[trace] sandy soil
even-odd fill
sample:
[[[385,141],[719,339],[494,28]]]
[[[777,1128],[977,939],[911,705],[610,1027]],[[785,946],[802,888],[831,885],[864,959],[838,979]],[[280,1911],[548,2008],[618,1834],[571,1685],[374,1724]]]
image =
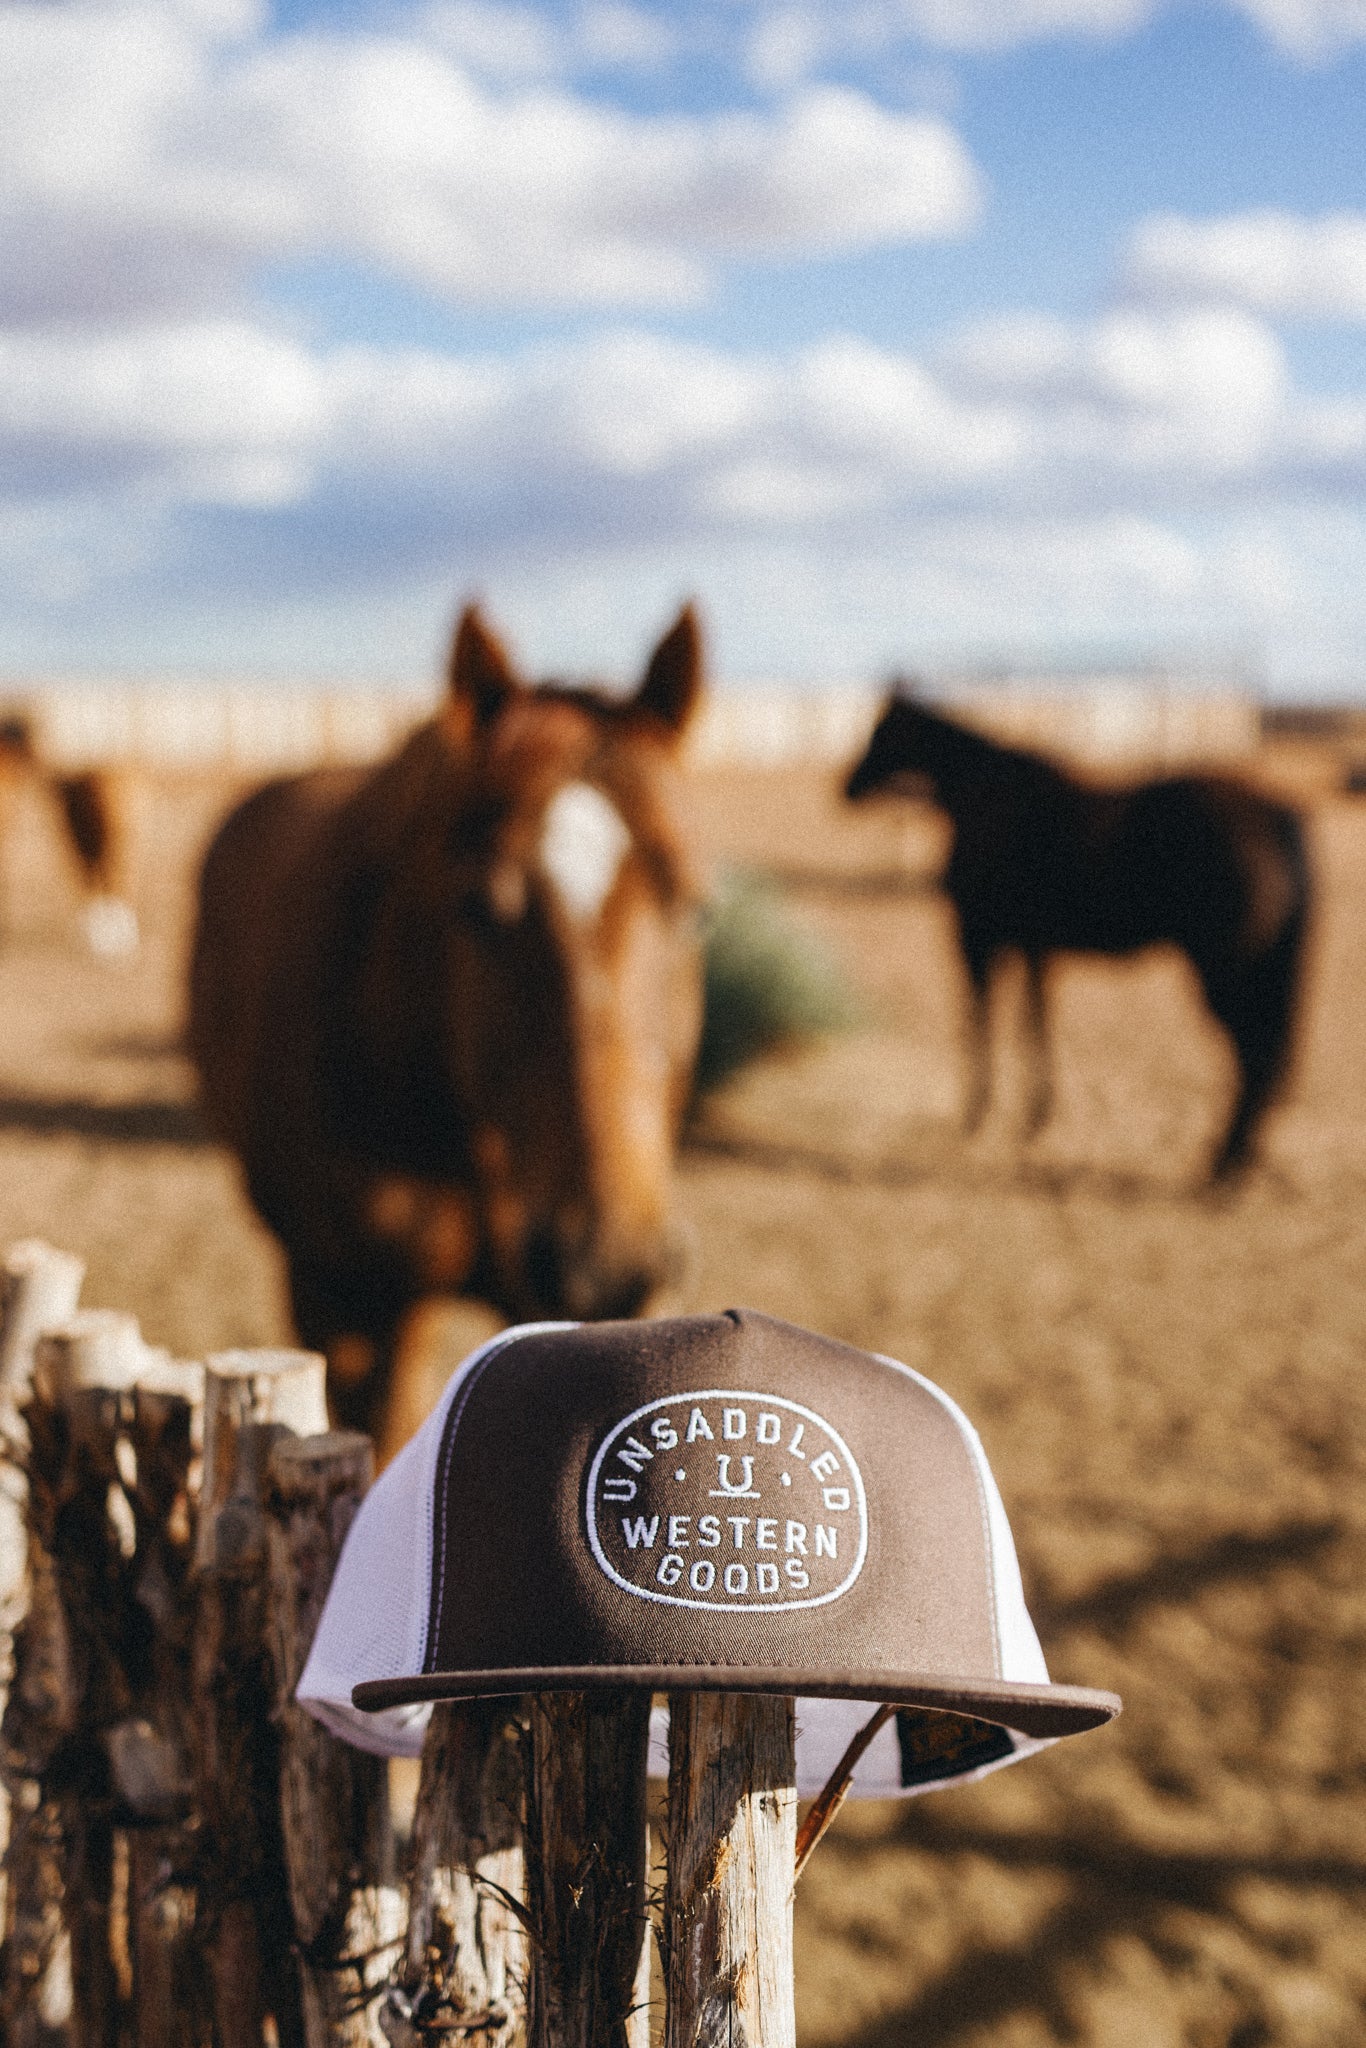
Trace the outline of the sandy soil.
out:
[[[932,821],[899,811],[848,819],[815,774],[713,774],[698,789],[698,806],[714,853],[773,869],[866,991],[868,1027],[835,1044],[756,1068],[710,1105],[681,1164],[681,1203],[698,1237],[691,1306],[745,1302],[903,1357],[962,1401],[984,1434],[1019,1539],[1027,1588],[1055,1676],[1121,1690],[1124,1719],[973,1790],[845,1812],[798,1893],[799,2019],[806,2048],[1036,2048],[1062,2042],[1109,2048],[1331,2048],[1361,2041],[1366,2004],[1366,1408],[1366,914],[1366,805],[1320,796],[1313,824],[1322,895],[1295,1083],[1265,1132],[1264,1163],[1230,1199],[1210,1200],[1199,1180],[1232,1084],[1228,1057],[1178,960],[1062,967],[1052,989],[1058,1050],[1056,1119],[1028,1148],[1014,1135],[1009,1000],[1001,1004],[1000,1106],[971,1145],[959,1138],[958,972],[942,902],[925,885],[940,839]],[[135,1310],[149,1336],[185,1352],[284,1338],[278,1259],[242,1203],[232,1165],[202,1139],[177,1041],[186,896],[196,853],[230,792],[209,782],[164,783],[137,791],[137,893],[149,940],[137,967],[96,966],[74,938],[74,893],[36,809],[23,817],[0,876],[0,1239],[39,1232],[87,1257],[89,1300]]]

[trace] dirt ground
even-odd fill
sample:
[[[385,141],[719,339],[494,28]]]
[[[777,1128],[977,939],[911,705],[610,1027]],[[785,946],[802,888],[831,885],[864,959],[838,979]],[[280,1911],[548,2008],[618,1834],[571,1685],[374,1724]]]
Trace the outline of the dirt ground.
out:
[[[1312,832],[1321,891],[1297,1070],[1285,1102],[1265,1128],[1262,1164],[1230,1198],[1203,1195],[1200,1175],[1232,1087],[1229,1058],[1178,960],[1063,966],[1050,990],[1059,1053],[1055,1120],[1025,1148],[1014,1132],[1008,1000],[1002,1003],[999,1109],[971,1144],[959,1137],[958,971],[942,901],[924,884],[938,847],[934,824],[905,810],[848,818],[814,772],[709,773],[696,796],[712,851],[774,871],[865,992],[867,1027],[835,1043],[753,1069],[709,1106],[681,1164],[681,1204],[697,1236],[690,1307],[745,1302],[898,1356],[942,1382],[981,1428],[1019,1540],[1027,1591],[1055,1677],[1120,1690],[1123,1720],[964,1792],[848,1810],[802,1880],[797,1902],[799,2026],[804,2048],[1038,2048],[1057,2042],[1108,2048],[1344,2048],[1366,2035],[1366,1033],[1366,804],[1318,793]],[[36,808],[23,815],[0,879],[0,1240],[39,1233],[88,1259],[87,1299],[136,1311],[148,1336],[184,1353],[285,1338],[276,1253],[243,1205],[232,1164],[203,1140],[177,1041],[187,893],[197,851],[230,793],[221,783],[185,781],[141,787],[135,807],[136,891],[148,941],[136,966],[99,966],[81,954],[74,894]],[[1301,760],[1264,764],[1311,796],[1327,779]]]

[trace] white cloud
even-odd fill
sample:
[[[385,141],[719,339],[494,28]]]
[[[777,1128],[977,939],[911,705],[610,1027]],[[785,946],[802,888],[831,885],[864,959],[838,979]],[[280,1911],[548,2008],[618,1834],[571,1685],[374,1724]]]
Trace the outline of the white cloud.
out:
[[[831,61],[851,56],[869,57],[911,42],[957,53],[996,51],[1063,35],[1111,39],[1139,28],[1152,16],[1161,0],[861,0],[765,0],[753,9],[747,36],[747,69],[758,84],[772,90],[787,89]]]
[[[806,247],[825,251],[923,239],[963,232],[975,218],[980,198],[977,178],[954,131],[937,119],[890,115],[861,95],[829,87],[800,95],[771,123],[737,115],[718,123],[706,161],[694,150],[677,166],[668,214],[682,217],[697,205],[705,244],[728,252],[778,255]]]
[[[425,34],[475,75],[503,84],[570,77],[585,71],[653,71],[677,54],[684,40],[676,26],[661,15],[619,0],[589,0],[572,17],[552,16],[532,6],[496,0],[432,0],[419,18]]]
[[[1229,0],[1232,5],[1249,17],[1268,37],[1302,62],[1327,61],[1353,45],[1366,41],[1366,0]]]
[[[832,55],[842,54],[851,42],[860,47],[852,24],[810,8],[782,8],[761,14],[749,33],[746,69],[754,82],[770,92],[788,90],[816,72]],[[886,33],[877,35],[873,47],[881,47],[894,38]]]
[[[1365,539],[1366,399],[1297,393],[1269,317],[1361,318],[1366,309],[1366,215],[1149,219],[1132,238],[1123,303],[1090,321],[1019,314],[976,324],[927,357],[838,334],[778,352],[729,352],[624,327],[513,353],[319,346],[252,305],[265,267],[321,257],[396,278],[452,303],[621,309],[695,302],[730,264],[807,259],[963,232],[980,204],[979,179],[954,128],[839,87],[802,85],[832,58],[914,42],[960,52],[1058,35],[1116,36],[1148,19],[1164,0],[862,0],[667,9],[597,0],[553,12],[510,0],[442,0],[377,30],[265,34],[260,0],[69,0],[0,8],[0,477],[0,549],[11,660],[26,615],[87,634],[100,659],[146,659],[154,646],[195,650],[232,618],[228,663],[406,661],[459,586],[479,579],[552,664],[619,646],[621,606],[647,630],[689,586],[701,591],[733,666],[799,674],[880,667],[918,652],[1262,632],[1286,671],[1366,646],[1366,589],[1350,565]],[[741,44],[774,98],[758,111],[669,118],[630,112],[571,81],[699,55],[707,32],[728,62]],[[1234,0],[1299,54],[1322,54],[1355,36],[1353,9]]]
[[[895,0],[895,11],[905,29],[941,46],[960,49],[1004,48],[1028,41],[1064,34],[1111,38],[1140,26],[1154,13],[1157,0]]]
[[[916,45],[962,55],[1005,51],[1052,39],[1114,40],[1139,31],[1165,10],[1193,0],[751,0],[743,7],[746,65],[752,79],[764,89],[785,90],[840,60],[871,57]],[[1366,40],[1366,0],[1222,0],[1225,8],[1250,20],[1274,46],[1302,63],[1327,62]]]
[[[625,330],[500,357],[355,347],[316,352],[297,339],[238,320],[206,319],[84,334],[58,329],[0,333],[0,456],[15,495],[41,500],[104,490],[110,503],[270,505],[308,525],[303,564],[324,530],[401,515],[484,547],[533,546],[540,555],[638,528],[690,544],[709,534],[825,533],[838,546],[856,533],[948,511],[1039,518],[1151,518],[1160,502],[1220,505],[1281,489],[1330,495],[1359,486],[1366,471],[1366,402],[1295,394],[1274,336],[1246,314],[1204,311],[1162,318],[1116,315],[1074,327],[1053,320],[998,322],[966,332],[932,364],[851,338],[830,338],[786,354],[745,356]]]
[[[1028,406],[1036,442],[1060,481],[1063,474],[1117,477],[1159,473],[1193,482],[1232,473],[1250,475],[1270,459],[1287,426],[1287,371],[1279,341],[1261,322],[1237,310],[1202,308],[1170,314],[1114,312],[1089,323],[1068,323],[1050,316],[1003,317],[970,327],[943,350],[943,368],[952,387]]]
[[[736,551],[709,559],[698,578],[726,672],[807,680],[1006,663],[1150,661],[1219,672],[1264,666],[1281,688],[1359,684],[1366,629],[1366,593],[1351,566],[1366,545],[1366,520],[1353,508],[1235,513],[1197,523],[1117,512],[1074,518],[933,514],[850,549],[832,549],[823,535]],[[582,562],[562,571],[506,575],[496,588],[511,617],[552,646],[561,611],[587,580]],[[585,659],[609,641],[614,602],[646,623],[680,588],[644,565],[614,587],[604,575],[598,602],[579,627]]]
[[[1200,584],[1203,568],[1200,549],[1186,536],[1161,520],[1108,512],[1089,519],[1044,518],[1010,522],[989,518],[941,523],[931,530],[915,571],[919,597],[940,616],[963,615],[974,602],[1014,614],[1034,638],[1049,617],[1063,608],[1087,620],[1091,629],[1137,605],[1186,601]]]
[[[506,83],[556,77],[570,69],[571,40],[558,24],[531,6],[493,4],[493,0],[435,0],[421,19],[427,35],[463,67],[479,76]]]
[[[1132,237],[1123,268],[1123,282],[1132,293],[1156,299],[1202,298],[1224,301],[1274,315],[1359,322],[1366,321],[1366,213],[1342,211],[1308,218],[1272,208],[1200,220],[1166,214],[1141,221]]]
[[[669,60],[680,48],[681,36],[663,15],[616,0],[592,0],[580,12],[576,26],[576,39],[582,63],[607,68],[653,70]]]
[[[310,484],[309,452],[317,446],[326,415],[324,381],[318,364],[293,342],[242,322],[219,321],[92,334],[67,331],[0,334],[0,441],[11,475],[29,476],[34,497],[43,498],[99,483],[154,489],[175,501],[275,505],[299,498]]]
[[[299,36],[259,41],[237,0],[202,0],[212,15],[151,0],[78,0],[74,6],[20,5],[0,10],[0,64],[8,107],[0,154],[7,199],[0,221],[0,309],[11,319],[102,318],[237,305],[254,270],[265,264],[318,255],[366,264],[455,301],[550,306],[685,303],[706,294],[719,262],[743,256],[789,260],[964,231],[977,212],[978,179],[959,138],[943,121],[886,112],[857,92],[811,88],[767,113],[665,118],[629,114],[547,85],[492,91],[434,43],[397,35]],[[584,10],[576,31],[585,47],[643,46],[650,26],[629,8],[603,4]],[[522,36],[521,63],[535,71],[542,17],[464,7],[467,39]]]
[[[1273,647],[1279,674],[1329,673],[1366,643],[1366,588],[1350,568],[1366,459],[1366,403],[1309,404],[1282,381],[1250,382],[1233,411],[1263,419],[1237,457],[1201,416],[1211,391],[1185,340],[1083,328],[968,337],[938,365],[848,339],[743,358],[627,330],[506,358],[352,348],[324,352],[243,322],[207,320],[80,337],[51,330],[0,335],[0,569],[8,593],[0,659],[17,660],[25,625],[42,645],[90,646],[95,664],[151,661],[342,672],[429,666],[458,591],[482,586],[538,665],[582,668],[621,651],[624,620],[642,636],[690,588],[701,595],[730,673],[877,674],[896,662],[1052,657],[1068,648]],[[1157,420],[1165,437],[1162,473],[1134,452]]]
[[[1297,409],[1298,443],[1309,467],[1361,474],[1366,462],[1366,400],[1354,397],[1335,397],[1302,401]]]
[[[706,0],[676,0],[669,7],[632,5],[629,0],[586,0],[574,12],[550,12],[524,0],[429,0],[421,19],[429,34],[475,74],[504,83],[570,77],[594,71],[654,70],[688,54],[720,66],[738,62],[750,79],[768,92],[785,92],[846,58],[867,59],[915,44],[955,53],[998,51],[1049,38],[1115,39],[1146,24],[1164,0],[737,0],[719,6]]]

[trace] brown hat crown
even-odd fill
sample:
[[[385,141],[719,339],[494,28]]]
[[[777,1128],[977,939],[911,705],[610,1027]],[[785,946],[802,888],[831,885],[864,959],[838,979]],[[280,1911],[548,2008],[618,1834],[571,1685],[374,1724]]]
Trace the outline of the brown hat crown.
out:
[[[889,1700],[949,1708],[1043,1736],[1095,1725],[1118,1710],[1113,1695],[1050,1685],[1024,1605],[1009,1526],[975,1432],[941,1390],[903,1366],[748,1310],[713,1316],[510,1331],[469,1362],[437,1412],[365,1502],[338,1574],[353,1590],[334,1589],[353,1614],[370,1516],[374,1546],[420,1486],[427,1589],[420,1637],[361,1659],[352,1696],[360,1708],[506,1691],[630,1683]],[[326,1614],[315,1654],[332,1660]]]

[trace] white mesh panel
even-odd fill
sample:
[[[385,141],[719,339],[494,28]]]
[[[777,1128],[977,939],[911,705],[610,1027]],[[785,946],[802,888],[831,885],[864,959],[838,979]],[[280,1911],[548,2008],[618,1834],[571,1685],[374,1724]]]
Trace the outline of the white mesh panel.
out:
[[[467,1374],[508,1343],[533,1332],[574,1326],[555,1323],[516,1326],[477,1348],[456,1368],[432,1414],[371,1488],[351,1525],[296,1694],[297,1700],[334,1733],[355,1746],[381,1755],[419,1755],[431,1705],[403,1705],[375,1715],[354,1708],[350,1694],[357,1683],[421,1674],[424,1668],[432,1583],[432,1553],[436,1467],[446,1415]]]
[[[1050,1683],[1041,1647],[1026,1607],[1017,1555],[1003,1502],[977,1431],[961,1408],[936,1384],[903,1363],[879,1353],[880,1360],[915,1381],[950,1413],[961,1433],[978,1478],[983,1513],[1001,1678],[1013,1683]]]
[[[1000,1675],[1009,1682],[1048,1684],[1049,1676],[1041,1646],[1026,1606],[1018,1559],[1002,1498],[974,1429],[970,1440],[980,1462],[980,1471],[987,1498],[1002,1670]]]

